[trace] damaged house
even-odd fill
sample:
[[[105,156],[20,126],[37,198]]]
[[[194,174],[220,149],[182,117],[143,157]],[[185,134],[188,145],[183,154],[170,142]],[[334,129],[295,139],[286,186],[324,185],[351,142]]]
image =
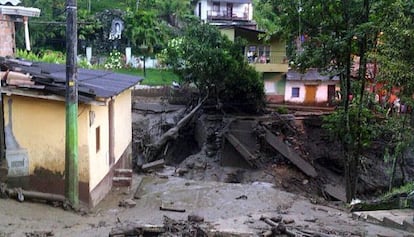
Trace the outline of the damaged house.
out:
[[[6,153],[6,157],[9,168],[8,176],[8,182],[10,186],[22,187],[23,189],[56,194],[64,194],[65,146],[65,86],[66,78],[65,65],[47,64],[0,58],[3,109]],[[79,97],[78,121],[79,175],[79,199],[90,207],[95,205],[111,190],[115,169],[131,168],[131,148],[132,136],[131,113],[131,88],[142,80],[142,78],[105,71],[78,69]]]

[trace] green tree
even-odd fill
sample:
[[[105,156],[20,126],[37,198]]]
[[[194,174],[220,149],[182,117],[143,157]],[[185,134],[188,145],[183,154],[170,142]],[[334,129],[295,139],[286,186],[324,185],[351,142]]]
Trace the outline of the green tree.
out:
[[[341,82],[341,91],[343,102],[340,108],[339,116],[333,115],[337,123],[341,124],[339,133],[344,149],[344,160],[347,201],[349,202],[355,197],[358,177],[359,160],[362,155],[362,150],[369,140],[365,135],[367,123],[365,108],[368,102],[365,92],[367,54],[373,47],[371,38],[376,35],[370,16],[370,0],[348,0],[333,1],[311,0],[307,1],[295,0],[268,0],[261,4],[267,3],[266,9],[271,8],[277,15],[275,25],[282,24],[285,28],[283,35],[288,41],[292,42],[289,56],[294,63],[292,66],[299,70],[315,67],[330,75],[339,75]],[[360,61],[357,80],[351,80],[351,72],[353,65],[353,57],[356,55],[360,57]],[[351,102],[351,94],[355,98]]]
[[[377,41],[377,49],[373,54],[379,66],[380,70],[378,76],[378,80],[384,83],[391,91],[393,87],[397,87],[399,91],[398,95],[405,106],[413,107],[414,101],[412,96],[414,93],[414,73],[411,68],[414,63],[414,46],[412,43],[414,40],[414,21],[413,17],[414,7],[414,3],[410,1],[396,0],[394,1],[379,1],[374,6],[374,10],[377,24],[380,32]],[[413,123],[409,124],[408,115],[403,115],[403,117],[395,116],[388,117],[383,130],[391,134],[387,147],[386,159],[392,162],[392,168],[390,176],[389,190],[393,188],[396,172],[397,164],[399,164],[404,182],[404,158],[407,151],[410,151],[414,141],[412,134],[412,129]],[[414,115],[412,112],[410,121],[414,121]]]
[[[255,110],[263,105],[264,92],[263,91],[263,83],[254,69],[249,66],[243,56],[243,43],[239,41],[233,43],[220,33],[216,27],[205,24],[193,23],[188,26],[183,35],[170,41],[167,48],[163,51],[162,55],[165,63],[172,66],[175,71],[180,74],[185,81],[196,84],[203,94],[208,94],[214,98],[220,103],[233,106],[240,109]]]
[[[156,0],[155,4],[159,12],[159,16],[163,19],[169,24],[173,26],[177,26],[180,19],[185,16],[189,14],[191,14],[190,0],[171,0],[167,1],[163,0]]]

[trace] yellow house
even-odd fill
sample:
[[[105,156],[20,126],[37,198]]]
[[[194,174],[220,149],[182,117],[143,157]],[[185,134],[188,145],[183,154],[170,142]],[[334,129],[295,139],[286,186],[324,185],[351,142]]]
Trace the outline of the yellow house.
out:
[[[255,27],[250,27],[239,25],[228,25],[226,26],[221,26],[220,31],[230,39],[233,41],[238,37],[245,39],[248,43],[244,52],[247,60],[257,71],[261,73],[264,81],[265,88],[264,88],[268,102],[283,102],[284,98],[286,81],[284,77],[288,70],[288,60],[287,62],[285,43],[276,37],[272,37],[267,41],[263,40],[259,35],[265,33],[264,31],[256,30]]]
[[[2,79],[2,91],[6,156],[9,167],[9,185],[18,186],[26,189],[49,193],[64,194],[65,160],[65,65],[34,63],[0,58],[0,67],[3,71],[0,75]],[[114,170],[120,168],[131,168],[131,144],[132,138],[131,105],[131,88],[143,79],[139,77],[124,75],[106,71],[78,69],[79,97],[78,121],[79,165],[79,199],[90,206],[96,205],[111,189]]]

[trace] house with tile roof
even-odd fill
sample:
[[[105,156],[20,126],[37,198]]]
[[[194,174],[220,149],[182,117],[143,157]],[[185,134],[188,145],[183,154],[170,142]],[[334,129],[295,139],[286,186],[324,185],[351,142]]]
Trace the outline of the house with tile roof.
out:
[[[28,22],[29,17],[38,17],[40,14],[40,9],[20,6],[19,5],[21,1],[19,0],[0,0],[0,56],[14,56],[16,47],[15,42],[16,33],[15,26],[17,24],[24,24],[24,34],[26,50],[31,51],[30,42]]]
[[[317,105],[324,106],[331,105],[334,101],[337,96],[337,93],[340,89],[340,84],[339,77],[336,75],[332,76],[324,74],[320,72],[316,68],[312,68],[303,73],[293,70],[289,70],[286,75],[285,97],[284,99],[286,103],[296,104],[311,105]]]
[[[65,65],[50,64],[2,58],[0,57],[0,72],[4,119],[5,152],[8,165],[8,184],[28,190],[64,195],[65,165],[65,98],[66,76]],[[127,75],[119,74],[109,71],[78,69],[79,100],[78,119],[78,140],[79,200],[91,207],[96,205],[111,190],[115,170],[131,168],[132,136],[131,89],[143,78]]]

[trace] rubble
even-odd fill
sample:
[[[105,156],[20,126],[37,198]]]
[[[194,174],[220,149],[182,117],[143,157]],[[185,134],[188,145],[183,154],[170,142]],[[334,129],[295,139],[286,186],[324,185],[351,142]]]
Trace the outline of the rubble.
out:
[[[127,199],[120,201],[118,206],[122,207],[131,208],[136,206],[136,202],[131,199]]]

